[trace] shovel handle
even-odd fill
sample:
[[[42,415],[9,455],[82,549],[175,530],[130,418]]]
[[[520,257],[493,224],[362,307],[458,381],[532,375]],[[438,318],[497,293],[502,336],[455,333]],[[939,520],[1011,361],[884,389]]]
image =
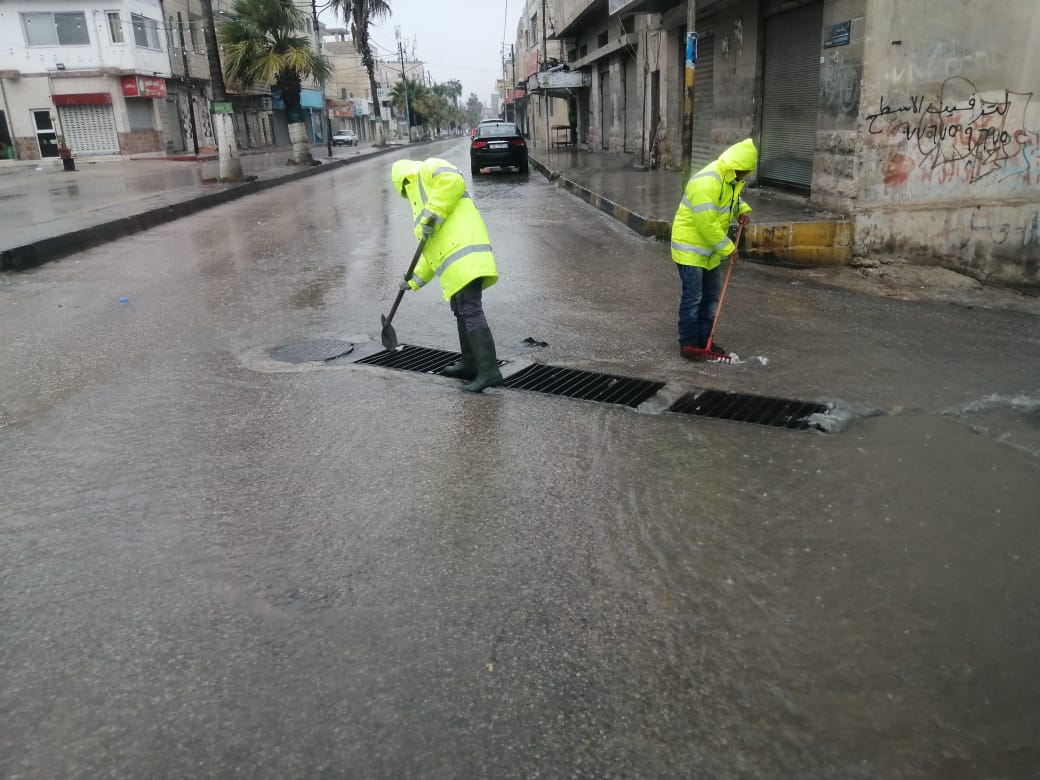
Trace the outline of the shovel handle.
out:
[[[424,235],[417,246],[415,253],[403,277],[406,281],[410,278],[421,256],[428,237]],[[404,296],[405,290],[401,289],[398,293],[389,314],[385,320],[384,325],[389,325],[393,318]]]
[[[734,251],[729,261],[712,326],[706,345],[706,349],[710,351],[717,325],[721,316],[723,306],[729,282],[736,260],[740,240],[744,229],[744,225],[738,223],[738,227],[736,235],[734,239]]]

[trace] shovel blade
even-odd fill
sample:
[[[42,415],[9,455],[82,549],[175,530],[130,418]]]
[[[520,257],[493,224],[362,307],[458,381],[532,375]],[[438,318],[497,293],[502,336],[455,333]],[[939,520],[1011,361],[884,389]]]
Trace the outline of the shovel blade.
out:
[[[396,349],[398,345],[396,333],[393,327],[387,319],[386,315],[381,315],[382,330],[381,333],[381,342],[384,348],[389,350]]]

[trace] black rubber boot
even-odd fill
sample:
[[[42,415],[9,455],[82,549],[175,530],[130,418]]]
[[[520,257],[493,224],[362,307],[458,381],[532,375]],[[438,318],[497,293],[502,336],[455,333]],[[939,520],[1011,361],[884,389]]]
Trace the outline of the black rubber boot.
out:
[[[461,360],[441,370],[442,375],[453,378],[472,380],[476,377],[477,371],[469,339],[469,335],[466,331],[463,322],[457,320],[461,355]]]
[[[462,390],[469,392],[479,392],[488,387],[496,386],[502,383],[503,378],[499,369],[494,341],[489,328],[481,328],[468,334],[470,346],[472,350],[477,372],[475,379],[471,382],[462,386]]]

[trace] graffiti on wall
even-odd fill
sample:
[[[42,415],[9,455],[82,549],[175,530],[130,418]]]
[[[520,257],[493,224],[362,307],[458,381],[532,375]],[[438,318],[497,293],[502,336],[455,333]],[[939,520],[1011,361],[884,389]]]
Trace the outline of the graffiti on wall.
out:
[[[833,52],[826,60],[821,73],[820,90],[821,102],[824,108],[833,114],[852,116],[858,114],[860,99],[861,66],[857,63],[846,63],[839,52]]]
[[[939,41],[930,50],[918,52],[914,51],[909,52],[906,60],[892,66],[888,75],[888,81],[891,86],[895,87],[926,83],[935,83],[947,78],[973,72],[998,72],[1001,66],[999,54],[991,52],[973,50],[955,41]]]
[[[981,94],[974,83],[964,77],[951,77],[944,80],[936,96],[919,94],[899,99],[881,97],[878,106],[864,117],[867,145],[888,145],[889,151],[884,162],[884,184],[889,187],[902,185],[915,173],[924,181],[944,184],[955,182],[966,184],[1010,182],[1027,186],[1038,182],[1040,132],[1025,127],[1028,107],[1033,93],[1019,93],[1006,90],[989,98]]]
[[[977,236],[990,243],[1001,246],[1028,248],[1040,247],[1040,211],[1035,211],[1030,218],[1020,220],[1016,223],[1005,221],[990,220],[977,209],[972,213],[970,224],[970,230],[973,236]],[[962,242],[961,248],[968,246],[972,239],[965,238]]]

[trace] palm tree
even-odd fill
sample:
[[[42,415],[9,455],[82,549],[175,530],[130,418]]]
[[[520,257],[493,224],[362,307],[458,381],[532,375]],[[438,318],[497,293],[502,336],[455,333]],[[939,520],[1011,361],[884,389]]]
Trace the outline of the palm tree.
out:
[[[459,106],[459,100],[462,96],[463,88],[461,82],[457,79],[450,79],[444,84],[447,88],[446,95],[452,102],[453,106],[457,109]]]
[[[407,114],[409,128],[426,124],[426,120],[423,103],[430,92],[425,84],[420,81],[406,78],[395,83],[391,93],[391,106],[402,115]]]
[[[323,85],[331,73],[331,65],[325,56],[315,51],[308,36],[301,34],[309,18],[293,4],[293,0],[234,0],[230,17],[221,24],[217,37],[225,52],[225,72],[229,80],[242,88],[257,83],[267,85],[274,83],[279,87],[288,117],[290,139],[293,146],[293,156],[289,163],[313,164],[301,107],[302,80],[312,77]]]
[[[372,51],[369,33],[369,27],[372,22],[388,18],[391,14],[390,4],[385,0],[330,0],[329,7],[337,11],[341,11],[350,22],[351,32],[355,47],[368,73],[373,104],[373,110],[379,133],[383,132],[381,112],[375,73],[375,60]],[[383,143],[384,139],[377,136],[377,143]]]

